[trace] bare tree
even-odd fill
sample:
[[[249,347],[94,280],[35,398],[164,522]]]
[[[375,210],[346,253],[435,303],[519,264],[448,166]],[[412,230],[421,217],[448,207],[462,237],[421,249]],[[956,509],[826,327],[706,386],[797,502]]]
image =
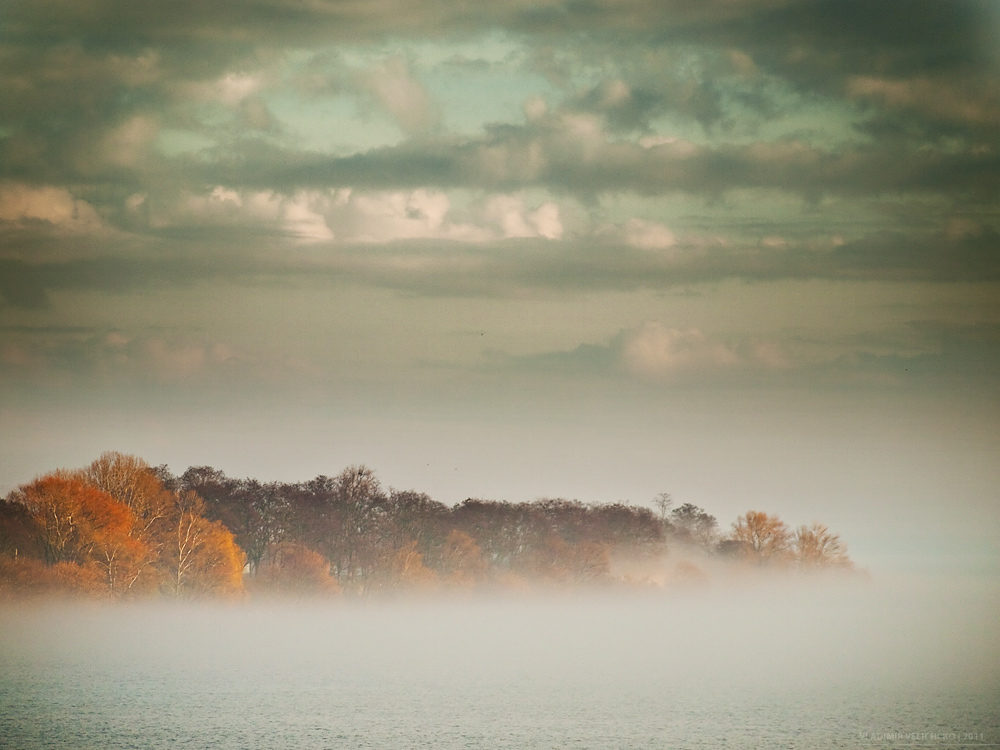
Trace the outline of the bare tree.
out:
[[[653,505],[659,512],[660,521],[664,526],[668,526],[668,513],[673,504],[673,499],[670,493],[666,492],[661,492],[653,499]]]

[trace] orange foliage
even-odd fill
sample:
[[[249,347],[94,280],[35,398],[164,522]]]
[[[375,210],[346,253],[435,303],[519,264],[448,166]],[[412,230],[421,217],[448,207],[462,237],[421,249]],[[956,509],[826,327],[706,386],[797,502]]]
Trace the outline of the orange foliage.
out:
[[[392,583],[397,586],[414,587],[427,587],[435,585],[437,581],[437,575],[424,564],[423,556],[417,549],[417,541],[411,541],[399,548],[390,563],[393,578]]]
[[[227,596],[240,595],[243,591],[243,570],[246,562],[245,555],[236,544],[231,532],[222,523],[209,521],[192,508],[180,508],[171,524],[169,538],[164,550],[164,560],[165,588],[174,595],[200,596],[209,594]]]
[[[232,595],[242,593],[245,557],[227,528],[204,517],[202,500],[192,493],[179,494],[167,491],[143,461],[120,454],[105,454],[85,471],[50,473],[12,492],[0,516],[0,541],[5,552],[0,587],[4,592],[29,595],[35,592],[93,591],[96,580],[104,592],[117,598],[162,588],[178,595]]]
[[[482,551],[469,534],[453,529],[449,533],[437,551],[435,567],[444,581],[449,585],[463,587],[471,587],[485,580],[488,573],[488,566],[482,555]]]
[[[330,573],[330,562],[317,552],[301,544],[287,543],[279,546],[259,568],[256,574],[250,580],[254,592],[301,595],[330,595],[340,593],[340,585]]]
[[[786,524],[775,515],[754,511],[748,511],[745,516],[740,516],[734,524],[730,539],[735,543],[738,551],[745,558],[761,564],[785,562],[789,559],[791,535]]]
[[[22,489],[26,504],[42,530],[47,559],[51,562],[75,562],[82,565],[94,565],[99,571],[109,593],[117,597],[127,595],[138,581],[148,562],[151,552],[149,543],[135,535],[136,519],[130,508],[99,489],[76,477],[53,474],[41,478]]]
[[[135,518],[130,509],[104,492],[78,478],[63,474],[55,473],[38,478],[15,493],[15,498],[26,510],[35,523],[46,561],[52,565],[67,562],[85,566],[97,566],[109,591],[113,595],[120,595],[134,583],[147,552],[145,544],[131,536]]]
[[[39,560],[19,555],[10,557],[0,556],[0,598],[13,597],[21,598],[37,596],[64,595],[68,596],[100,594],[107,591],[99,569],[95,565],[83,566],[73,562],[62,562],[50,566]]]
[[[794,549],[797,561],[801,566],[809,568],[835,567],[844,568],[851,568],[852,564],[847,554],[847,548],[838,535],[833,533],[825,526],[817,522],[809,526],[800,526],[797,530],[794,537]]]

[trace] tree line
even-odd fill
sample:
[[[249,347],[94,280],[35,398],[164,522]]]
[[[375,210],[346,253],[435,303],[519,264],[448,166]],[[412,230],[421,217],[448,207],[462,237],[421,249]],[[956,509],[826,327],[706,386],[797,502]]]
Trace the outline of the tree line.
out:
[[[669,493],[658,495],[651,508],[622,503],[590,504],[560,498],[518,503],[471,498],[450,507],[421,492],[383,487],[372,468],[351,465],[334,477],[321,475],[305,482],[285,483],[232,478],[208,466],[191,467],[179,476],[129,455],[109,451],[82,470],[50,472],[11,492],[0,503],[0,596],[40,593],[90,594],[115,598],[154,596],[192,597],[284,594],[370,594],[416,588],[507,588],[542,584],[564,586],[650,582],[629,571],[673,557],[713,559],[734,564],[801,569],[851,569],[851,562],[841,538],[818,523],[792,530],[776,516],[752,510],[737,520],[723,535],[714,516],[690,503],[674,508]],[[689,560],[681,570],[699,570]]]

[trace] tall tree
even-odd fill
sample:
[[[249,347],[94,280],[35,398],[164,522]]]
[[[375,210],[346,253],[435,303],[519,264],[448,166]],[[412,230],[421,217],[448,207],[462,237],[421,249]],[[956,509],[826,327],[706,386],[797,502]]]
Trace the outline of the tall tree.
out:
[[[793,546],[796,560],[801,566],[810,568],[831,567],[847,568],[853,566],[847,554],[847,548],[838,535],[831,532],[824,524],[814,523],[808,526],[801,526],[796,530],[793,541]]]
[[[111,536],[129,532],[132,522],[131,513],[127,507],[117,502],[107,493],[65,472],[56,472],[38,478],[12,493],[12,499],[25,507],[37,526],[46,562],[53,564],[64,561],[81,563],[90,562],[93,549]]]
[[[161,548],[163,527],[171,513],[175,498],[174,493],[165,487],[158,471],[136,456],[110,451],[105,453],[78,474],[84,480],[104,491],[131,510],[134,520],[129,534],[131,541],[120,545],[121,549],[117,551],[118,559],[128,559],[131,572],[120,578],[120,583],[130,589],[152,588],[157,584],[154,567]]]
[[[757,511],[748,511],[745,516],[740,516],[734,524],[730,538],[735,544],[737,551],[745,558],[762,564],[779,562],[787,560],[791,542],[791,535],[786,524],[776,516]]]
[[[161,561],[166,589],[175,596],[224,595],[237,595],[243,592],[242,574],[247,559],[236,543],[233,534],[220,522],[211,521],[203,516],[204,502],[195,493],[188,491],[175,494],[175,506],[169,520]]]
[[[128,592],[138,578],[149,555],[149,547],[134,534],[135,516],[129,507],[76,475],[59,471],[39,478],[12,493],[12,500],[22,505],[34,522],[45,561],[50,565],[70,563],[99,569],[110,595],[121,596]]]
[[[334,490],[330,512],[337,520],[336,527],[337,533],[332,542],[329,556],[333,564],[335,573],[341,584],[348,588],[360,591],[364,590],[367,578],[373,574],[380,560],[384,563],[386,552],[390,550],[391,537],[388,525],[388,500],[373,470],[363,465],[353,465],[344,469],[334,480]]]
[[[673,504],[673,500],[672,495],[668,492],[661,492],[653,499],[653,504],[659,513],[659,517],[661,522],[665,527],[669,525],[668,513]]]
[[[446,584],[462,587],[472,587],[485,581],[489,574],[489,567],[483,557],[482,551],[470,535],[453,528],[445,538],[431,548],[430,557],[430,566]]]
[[[716,518],[706,512],[701,508],[690,503],[685,504],[673,510],[670,515],[671,525],[671,535],[680,542],[690,545],[710,549],[715,545],[718,535],[718,526]]]

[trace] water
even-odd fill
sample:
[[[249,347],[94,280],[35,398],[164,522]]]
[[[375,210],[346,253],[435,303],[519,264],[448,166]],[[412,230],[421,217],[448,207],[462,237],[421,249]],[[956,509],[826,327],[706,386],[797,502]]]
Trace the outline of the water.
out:
[[[660,593],[364,603],[98,607],[68,604],[6,609],[0,618],[0,747],[21,749],[328,748],[747,748],[968,747],[1000,744],[1000,668],[996,588],[992,585],[948,586],[894,591],[870,585],[826,590],[763,587],[674,595]]]

